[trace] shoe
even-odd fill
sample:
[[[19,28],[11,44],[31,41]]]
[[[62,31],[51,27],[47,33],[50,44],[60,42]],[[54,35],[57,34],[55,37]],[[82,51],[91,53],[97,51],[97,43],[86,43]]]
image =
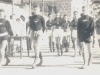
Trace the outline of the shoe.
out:
[[[36,68],[36,64],[35,63],[32,65],[32,69],[35,69]]]
[[[60,54],[57,54],[57,56],[60,56]]]
[[[93,63],[90,62],[88,62],[88,66],[89,66]]]
[[[69,47],[68,49],[67,47],[65,52],[69,52]]]
[[[82,68],[83,69],[87,68],[87,65],[85,63]]]
[[[40,63],[38,64],[37,65],[37,66],[41,66],[43,62],[43,59],[40,59]]]
[[[8,66],[8,65],[10,62],[9,58],[8,60],[7,58],[6,64],[3,66]]]
[[[53,52],[55,52],[55,49],[53,49]]]

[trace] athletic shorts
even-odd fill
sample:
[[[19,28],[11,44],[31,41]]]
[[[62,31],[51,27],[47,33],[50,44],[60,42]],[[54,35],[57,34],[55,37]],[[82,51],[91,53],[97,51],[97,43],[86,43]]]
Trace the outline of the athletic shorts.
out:
[[[51,36],[52,34],[52,30],[47,30],[47,36]]]
[[[70,37],[71,33],[69,30],[68,32],[64,32],[64,36],[68,37],[69,35]]]
[[[99,41],[100,39],[100,34],[97,34],[96,37]]]
[[[77,39],[77,30],[72,30],[72,38]]]
[[[56,37],[63,37],[64,35],[64,30],[62,29],[55,29],[53,32],[53,36]]]
[[[41,30],[37,30],[39,31],[32,31],[32,39],[35,40],[39,40],[37,39],[41,37],[41,41],[42,40],[43,36],[43,31]]]
[[[0,44],[3,42],[1,41],[8,40],[8,36],[0,36]]]

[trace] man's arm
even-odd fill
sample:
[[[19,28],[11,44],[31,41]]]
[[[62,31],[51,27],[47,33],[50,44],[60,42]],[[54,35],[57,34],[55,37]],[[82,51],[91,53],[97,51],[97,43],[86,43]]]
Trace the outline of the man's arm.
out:
[[[90,25],[91,23],[91,36],[95,35],[94,34],[94,30],[95,26],[94,27],[94,22],[93,18],[90,18],[91,22]]]
[[[5,24],[9,35],[12,36],[13,36],[13,32],[9,21],[6,21]]]
[[[80,24],[81,25],[80,21],[80,17],[78,20],[77,27],[77,33],[79,38],[81,28]]]
[[[43,30],[44,33],[45,30],[45,21],[44,17],[41,17],[41,21]]]

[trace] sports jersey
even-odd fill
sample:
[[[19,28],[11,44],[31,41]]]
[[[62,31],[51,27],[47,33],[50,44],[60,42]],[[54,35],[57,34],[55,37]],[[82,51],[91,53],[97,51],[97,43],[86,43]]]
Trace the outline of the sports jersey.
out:
[[[91,37],[94,33],[94,23],[93,18],[87,15],[83,15],[78,21],[78,34],[80,35],[79,38],[80,41],[84,41],[88,43],[91,42],[90,36]]]
[[[9,21],[4,19],[0,19],[0,33],[8,32],[10,35],[14,35],[13,34]]]
[[[63,24],[65,23],[65,20],[61,18],[55,18],[54,20],[54,24],[56,27],[55,26],[56,29],[63,28]]]
[[[96,22],[96,30],[97,34],[99,34],[100,36],[100,20],[99,18]]]
[[[35,15],[31,17],[30,20],[30,28],[35,31],[37,31],[43,29],[44,32],[45,28],[45,22],[44,18],[40,15]]]
[[[71,25],[73,29],[77,30],[77,26],[78,20],[77,19],[73,19],[72,21],[72,25]]]
[[[53,20],[49,21],[49,19],[46,24],[48,30],[51,30],[53,25],[54,25],[54,24]]]
[[[68,23],[68,21],[64,23],[63,26],[64,32],[70,31],[69,21]]]

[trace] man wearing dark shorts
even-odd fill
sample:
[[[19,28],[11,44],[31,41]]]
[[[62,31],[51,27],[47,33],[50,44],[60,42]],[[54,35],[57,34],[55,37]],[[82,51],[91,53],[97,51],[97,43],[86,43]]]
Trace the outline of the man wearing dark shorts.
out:
[[[13,34],[10,24],[8,20],[4,19],[5,13],[6,12],[2,9],[0,9],[0,55],[1,53],[0,66],[2,66],[3,64],[4,58],[6,58],[6,63],[5,66],[6,64],[7,66],[10,61],[7,55],[5,50],[6,50],[7,45],[8,41],[6,40],[8,40],[8,36],[9,34],[12,35],[13,35]]]
[[[92,54],[92,50],[91,52],[92,48],[92,40],[93,42],[92,38],[93,40],[94,28],[94,22],[92,17],[88,16],[86,11],[87,11],[85,6],[83,6],[82,9],[83,15],[78,21],[78,35],[80,35],[78,38],[80,42],[82,42],[83,47],[82,52],[84,63],[83,68],[82,66],[83,69],[87,67],[87,65],[89,65],[91,64]],[[87,61],[87,58],[86,53],[88,52],[85,50],[88,49],[88,51],[89,57]],[[87,48],[86,47],[87,45]],[[87,63],[88,63],[88,64],[87,64]]]

